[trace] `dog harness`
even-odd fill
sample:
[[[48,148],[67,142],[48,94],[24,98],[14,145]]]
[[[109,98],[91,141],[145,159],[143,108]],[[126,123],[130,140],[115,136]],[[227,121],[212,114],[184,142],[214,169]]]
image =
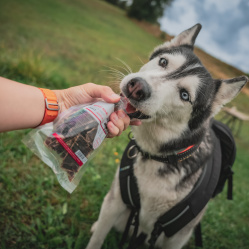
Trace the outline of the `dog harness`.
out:
[[[211,198],[215,196],[223,190],[225,182],[228,178],[228,199],[232,199],[232,177],[233,173],[231,168],[235,160],[236,149],[233,137],[230,130],[223,124],[217,121],[213,121],[211,133],[214,140],[214,151],[213,155],[208,161],[204,167],[201,175],[190,193],[172,208],[158,218],[150,235],[148,242],[150,246],[149,249],[153,249],[158,238],[163,232],[166,237],[171,237],[185,226],[201,212]],[[134,225],[134,230],[127,249],[133,249],[137,248],[144,243],[148,235],[141,233],[137,236],[139,224],[140,198],[138,186],[133,171],[133,165],[139,152],[144,159],[148,159],[166,163],[177,163],[189,157],[195,152],[199,145],[193,145],[183,150],[167,156],[163,157],[154,156],[142,151],[140,147],[136,143],[132,138],[125,150],[121,161],[119,177],[122,200],[131,211],[130,215],[127,222],[126,227],[119,245],[119,249],[123,249],[125,242],[126,242],[131,225]],[[196,245],[202,247],[201,227],[199,222],[195,229],[195,241]]]

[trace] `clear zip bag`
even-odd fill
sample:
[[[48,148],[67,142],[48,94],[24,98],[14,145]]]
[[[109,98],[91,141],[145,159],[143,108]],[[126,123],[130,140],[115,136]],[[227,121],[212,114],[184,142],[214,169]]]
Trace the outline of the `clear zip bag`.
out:
[[[121,109],[126,110],[127,100],[124,98],[116,105],[100,101],[92,104],[74,106],[59,115],[54,122],[49,123],[32,130],[23,140],[24,144],[46,164],[51,168],[56,175],[58,180],[62,187],[70,193],[72,193],[79,183],[87,163],[89,159],[91,159],[108,134],[107,123],[112,112]]]

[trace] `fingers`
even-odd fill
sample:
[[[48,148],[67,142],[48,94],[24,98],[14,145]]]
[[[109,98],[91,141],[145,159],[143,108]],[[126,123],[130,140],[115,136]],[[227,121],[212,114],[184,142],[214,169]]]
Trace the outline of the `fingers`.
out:
[[[142,124],[141,120],[133,120],[135,121],[131,121],[130,124],[131,125],[138,126]]]
[[[120,96],[114,93],[112,89],[110,87],[106,86],[97,85],[92,83],[88,83],[84,85],[84,88],[87,94],[93,98],[101,98],[105,101],[109,103],[115,103],[119,101],[120,100]]]
[[[116,112],[115,112],[110,115],[110,120],[107,125],[108,130],[109,132],[108,137],[111,138],[115,136],[119,136],[124,130],[126,130],[129,125],[130,121],[130,119],[126,113],[124,111],[120,110]]]

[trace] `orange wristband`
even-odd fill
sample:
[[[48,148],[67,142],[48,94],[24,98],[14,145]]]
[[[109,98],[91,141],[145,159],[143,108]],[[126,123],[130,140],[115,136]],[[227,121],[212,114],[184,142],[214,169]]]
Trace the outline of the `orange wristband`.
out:
[[[40,125],[44,125],[45,124],[53,121],[58,115],[59,110],[59,106],[58,103],[57,98],[54,92],[48,89],[39,88],[42,92],[44,96],[45,104],[45,111],[43,119]]]

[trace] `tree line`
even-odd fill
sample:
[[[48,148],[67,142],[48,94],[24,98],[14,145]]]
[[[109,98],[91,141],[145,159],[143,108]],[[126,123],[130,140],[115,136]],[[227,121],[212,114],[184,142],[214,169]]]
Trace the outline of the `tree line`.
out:
[[[134,18],[138,20],[144,20],[151,23],[156,23],[158,22],[158,18],[162,17],[164,12],[164,9],[168,6],[174,1],[172,0],[134,0],[130,1],[126,0],[105,0],[105,1],[117,6],[125,10],[126,10],[128,16],[132,18]]]

